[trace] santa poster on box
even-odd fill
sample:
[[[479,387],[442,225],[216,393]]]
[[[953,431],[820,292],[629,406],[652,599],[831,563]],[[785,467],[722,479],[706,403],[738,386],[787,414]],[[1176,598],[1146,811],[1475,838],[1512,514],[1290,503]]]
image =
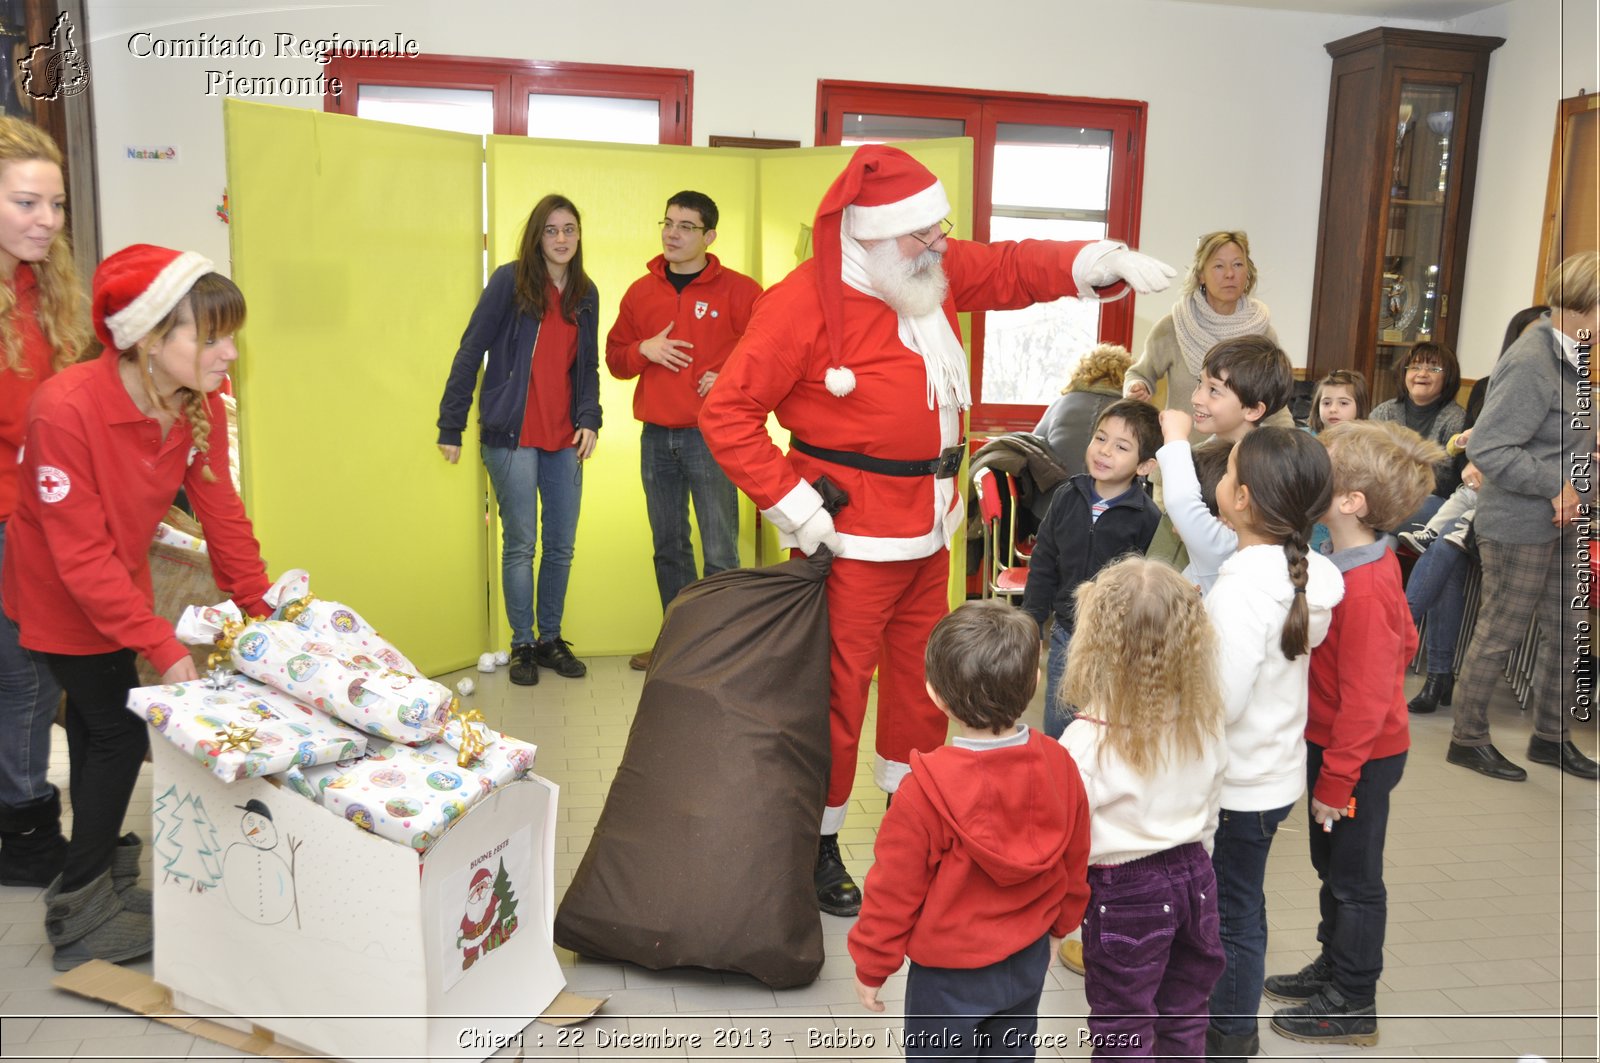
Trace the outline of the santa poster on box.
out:
[[[444,898],[460,898],[460,908],[440,906],[440,932],[446,957],[459,956],[459,962],[442,963],[442,990],[448,990],[474,965],[511,939],[520,926],[517,891],[531,881],[533,838],[531,828],[524,826],[472,860],[469,866],[448,877],[444,887]]]

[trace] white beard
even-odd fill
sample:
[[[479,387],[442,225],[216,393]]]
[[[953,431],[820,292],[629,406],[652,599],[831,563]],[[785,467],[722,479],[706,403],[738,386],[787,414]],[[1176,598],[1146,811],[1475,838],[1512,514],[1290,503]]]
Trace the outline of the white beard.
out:
[[[911,317],[922,317],[932,313],[941,307],[948,293],[948,281],[942,267],[942,255],[929,249],[913,259],[906,259],[900,252],[897,240],[882,240],[866,248],[865,272],[882,300],[899,314]]]

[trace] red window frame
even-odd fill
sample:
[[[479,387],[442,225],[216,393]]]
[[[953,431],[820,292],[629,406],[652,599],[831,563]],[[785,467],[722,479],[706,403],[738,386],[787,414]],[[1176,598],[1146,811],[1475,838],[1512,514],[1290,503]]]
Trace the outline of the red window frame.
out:
[[[493,93],[495,135],[526,135],[528,93],[540,93],[657,100],[660,106],[660,144],[691,144],[693,71],[681,69],[440,55],[423,55],[415,57],[333,57],[325,70],[330,83],[337,77],[342,91],[336,96],[330,88],[323,101],[326,112],[355,115],[361,84],[396,85],[485,90]]]
[[[1140,226],[1145,134],[1148,106],[1144,101],[1104,99],[863,82],[818,80],[815,144],[841,145],[845,113],[959,119],[975,143],[973,239],[986,242],[990,239],[994,149],[998,126],[1004,122],[1111,129],[1113,151],[1107,209],[1107,235],[1137,247]],[[987,403],[982,399],[984,313],[971,314],[974,404],[969,420],[974,431],[1030,430],[1045,409],[1042,405]],[[1102,307],[1100,341],[1131,345],[1134,315],[1132,294]]]

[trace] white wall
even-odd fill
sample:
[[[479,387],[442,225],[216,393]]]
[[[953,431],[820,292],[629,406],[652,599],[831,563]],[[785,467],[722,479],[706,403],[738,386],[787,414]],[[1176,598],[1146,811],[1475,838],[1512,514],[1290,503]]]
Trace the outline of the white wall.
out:
[[[274,34],[414,37],[425,52],[689,68],[694,71],[694,141],[721,134],[813,139],[817,79],[846,79],[1146,100],[1150,102],[1141,247],[1180,266],[1188,263],[1198,233],[1224,227],[1247,229],[1263,278],[1259,294],[1272,307],[1278,332],[1296,363],[1303,364],[1308,327],[1330,65],[1323,43],[1372,27],[1371,19],[1147,1],[1039,0],[982,4],[944,0],[904,3],[821,0],[805,5],[753,5],[733,0],[680,0],[665,18],[634,0],[594,0],[562,6],[557,21],[547,5],[395,2],[367,7],[319,4],[271,13],[216,14],[213,5],[152,0],[89,0],[90,66],[95,102],[104,249],[144,240],[194,248],[226,263],[227,229],[213,215],[225,181],[219,96],[206,96],[205,69],[230,69],[243,76],[316,75],[312,61],[270,58]],[[267,59],[138,59],[129,54],[129,37],[139,31],[192,39],[202,33],[264,40]],[[124,157],[127,146],[177,146],[177,163],[138,162]],[[1136,344],[1171,304],[1160,296],[1139,301]],[[321,99],[279,97],[267,102],[320,108]],[[1390,21],[1393,25],[1439,29],[1438,23]]]
[[[1558,100],[1600,88],[1596,40],[1597,14],[1593,0],[1514,0],[1494,8],[1455,20],[1446,28],[1456,32],[1505,37],[1507,43],[1492,54],[1470,237],[1468,266],[1462,296],[1459,353],[1465,377],[1486,375],[1498,355],[1507,322],[1515,312],[1531,304],[1536,297],[1539,243]]]

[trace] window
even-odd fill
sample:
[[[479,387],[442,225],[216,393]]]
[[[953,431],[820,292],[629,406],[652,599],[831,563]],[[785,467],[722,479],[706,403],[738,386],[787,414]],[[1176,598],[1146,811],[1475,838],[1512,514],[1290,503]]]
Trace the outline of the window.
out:
[[[325,111],[462,132],[637,143],[690,144],[692,72],[685,70],[461,57],[421,56],[413,58],[334,58],[328,63],[327,76],[339,79],[343,92],[325,98]]]
[[[1111,237],[1137,244],[1145,103],[824,81],[819,85],[817,144],[850,144],[967,135],[975,141],[973,238],[982,241],[1034,238],[1075,240]],[[1048,403],[1060,392],[1079,358],[1100,341],[1130,344],[1133,318],[1131,298],[1104,305],[1070,298],[1021,310],[972,315],[974,429],[994,431],[1032,428]]]

